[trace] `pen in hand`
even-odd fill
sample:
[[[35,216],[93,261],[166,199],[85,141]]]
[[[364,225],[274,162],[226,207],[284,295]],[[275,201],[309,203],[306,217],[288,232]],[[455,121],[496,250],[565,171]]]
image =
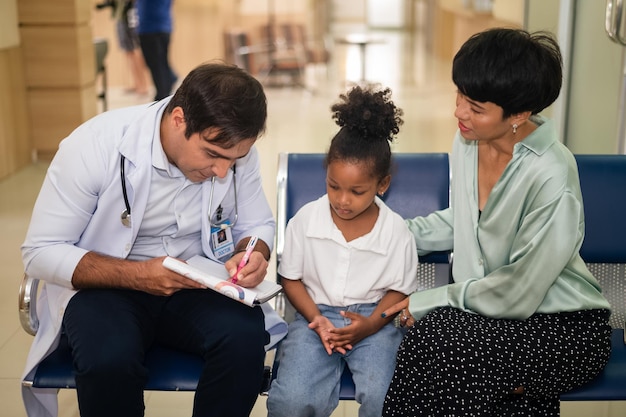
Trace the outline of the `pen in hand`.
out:
[[[253,251],[258,240],[258,236],[252,236],[248,242],[245,251],[244,255],[240,262],[234,275],[229,280],[235,285],[238,281],[238,275],[240,271],[244,268],[248,261]]]

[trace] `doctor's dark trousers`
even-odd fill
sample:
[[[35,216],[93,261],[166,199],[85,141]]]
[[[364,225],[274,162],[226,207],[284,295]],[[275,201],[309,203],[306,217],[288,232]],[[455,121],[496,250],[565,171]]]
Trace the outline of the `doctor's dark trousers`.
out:
[[[264,329],[264,317],[261,308],[252,308],[210,290],[184,290],[167,297],[155,296],[142,292],[127,290],[90,289],[79,291],[70,301],[65,312],[63,326],[73,357],[79,407],[82,417],[106,416],[127,417],[144,416],[143,389],[148,377],[148,371],[144,365],[144,353],[154,342],[201,355],[204,359],[204,365],[194,400],[193,416],[248,416],[257,398],[262,383],[265,352],[263,346],[269,342],[269,336]]]

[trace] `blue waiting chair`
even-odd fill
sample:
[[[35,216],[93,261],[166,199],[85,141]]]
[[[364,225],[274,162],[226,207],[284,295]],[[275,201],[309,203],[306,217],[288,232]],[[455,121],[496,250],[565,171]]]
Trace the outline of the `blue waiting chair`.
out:
[[[584,386],[561,395],[561,401],[626,401],[626,336],[624,332],[626,323],[626,155],[575,155],[577,161],[585,211],[586,232],[581,254],[588,267],[600,283],[612,309],[610,323],[613,328],[611,357],[606,367],[595,380]],[[318,155],[281,155],[279,160],[278,199],[277,250],[282,248],[280,238],[288,219],[305,203],[323,193],[323,176],[317,177],[316,181],[306,179],[306,175],[324,175],[314,172],[323,159]],[[404,217],[426,214],[438,208],[424,206],[418,207],[410,206],[421,202],[409,201],[399,202],[399,208],[392,198],[390,205]],[[354,385],[350,373],[347,369],[342,376],[340,395],[341,400],[354,400]],[[421,287],[427,288],[448,283],[449,266],[437,263],[437,277]],[[406,193],[416,192],[410,188],[411,178],[403,175],[400,169],[391,182],[399,184]],[[429,187],[431,192],[442,184],[414,182],[412,188]],[[447,206],[447,198],[438,202],[443,207]],[[405,195],[406,200],[415,199],[415,195]],[[429,181],[441,176],[433,172],[433,177]],[[408,179],[409,189],[403,189]],[[301,190],[294,189],[300,185],[305,188]],[[275,361],[274,372],[279,365]],[[405,157],[411,159],[411,153]],[[397,155],[401,160],[405,156]]]
[[[449,206],[449,183],[450,177],[448,153],[395,153],[394,158],[395,169],[392,173],[391,184],[383,199],[388,206],[405,218],[426,214]],[[326,191],[326,171],[323,165],[325,154],[296,154],[280,153],[278,164],[277,193],[277,222],[276,245],[277,263],[280,262],[284,246],[284,233],[288,220],[305,204],[322,196]],[[438,252],[421,257],[417,277],[420,289],[429,288],[449,283],[449,252]],[[354,399],[355,389],[351,374],[346,366],[341,382],[340,400]],[[293,310],[282,293],[277,300],[277,310],[288,321],[293,320]],[[279,366],[279,352],[277,351],[271,375],[275,376]]]
[[[574,155],[577,161],[585,213],[585,236],[581,251],[581,255],[590,270],[599,281],[605,296],[611,304],[612,312],[610,323],[613,328],[611,357],[604,371],[592,382],[582,387],[561,395],[561,401],[605,401],[626,400],[626,339],[624,333],[626,322],[626,155],[578,155]]]
[[[155,344],[146,354],[145,363],[148,370],[148,379],[145,390],[150,391],[195,391],[203,366],[203,359],[198,355]],[[21,382],[24,386],[36,388],[69,389],[75,389],[76,385],[73,372],[71,351],[63,335],[58,347],[39,364],[32,378]],[[19,290],[19,314],[22,327],[28,334],[35,335],[38,329],[39,322],[36,313],[36,303],[39,281],[25,275]],[[267,392],[269,386],[271,373],[270,366],[265,366],[263,382],[259,393]]]

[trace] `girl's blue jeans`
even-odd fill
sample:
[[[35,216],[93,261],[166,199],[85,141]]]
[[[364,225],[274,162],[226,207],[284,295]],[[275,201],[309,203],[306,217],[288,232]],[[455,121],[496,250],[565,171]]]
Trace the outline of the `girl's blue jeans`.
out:
[[[276,379],[272,383],[267,401],[268,417],[314,416],[318,417],[329,416],[338,405],[339,397],[340,379],[346,365],[351,370],[356,388],[356,401],[360,404],[359,417],[380,417],[386,392],[393,374],[397,349],[403,336],[402,332],[390,323],[374,334],[362,340],[344,355],[335,352],[328,356],[319,337],[315,331],[308,328],[308,321],[297,312],[294,321],[290,323],[288,335],[281,343],[277,353],[280,363]],[[346,307],[334,307],[319,305],[320,312],[333,323],[335,327],[344,327],[351,321],[341,316],[340,311],[351,311],[368,317],[375,310],[376,304],[356,304]]]

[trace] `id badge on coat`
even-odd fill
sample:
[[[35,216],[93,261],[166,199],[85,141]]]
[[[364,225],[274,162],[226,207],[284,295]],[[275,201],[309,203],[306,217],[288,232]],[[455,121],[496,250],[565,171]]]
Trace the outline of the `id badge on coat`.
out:
[[[221,261],[225,261],[221,258],[230,258],[234,251],[234,244],[229,220],[227,220],[222,223],[222,227],[211,226],[211,244],[215,257]]]

